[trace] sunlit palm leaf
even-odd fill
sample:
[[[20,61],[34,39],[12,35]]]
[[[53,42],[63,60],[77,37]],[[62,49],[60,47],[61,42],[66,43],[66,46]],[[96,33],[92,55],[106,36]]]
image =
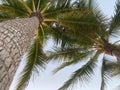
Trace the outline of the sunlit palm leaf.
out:
[[[44,69],[45,67],[45,61],[46,57],[42,50],[42,47],[39,41],[39,38],[37,34],[36,37],[32,43],[32,44],[28,52],[27,57],[26,64],[24,69],[21,74],[21,77],[19,79],[19,83],[17,85],[17,90],[21,90],[25,88],[25,86],[27,86],[32,75],[36,73],[33,72],[39,72],[40,69]]]
[[[65,83],[62,87],[57,90],[67,90],[72,89],[75,84],[79,82],[83,82],[81,84],[85,83],[85,81],[87,81],[91,79],[93,74],[94,74],[94,69],[96,66],[95,59],[96,61],[97,57],[93,57],[95,58],[92,58],[84,65],[79,69],[73,73],[73,74],[70,79],[66,82]]]
[[[60,44],[62,48],[65,48],[63,47],[67,45],[76,44],[74,43],[78,40],[76,40],[69,35],[65,30],[64,27],[61,27],[57,26],[55,27],[51,27],[51,29],[49,33],[49,36],[50,34],[53,38],[56,44]]]
[[[68,61],[63,62],[60,66],[55,69],[54,72],[55,73],[64,68],[68,66],[77,64],[84,60],[85,60],[89,57],[93,55],[92,54],[95,52],[91,51],[87,51],[83,52],[77,54],[79,55],[74,55],[74,57],[72,57],[69,59],[68,60]],[[72,52],[73,55],[75,52]],[[68,54],[69,56],[69,53]],[[66,59],[67,59],[67,58],[66,57]]]
[[[68,90],[70,88],[72,90],[72,89],[75,83],[76,84],[78,81],[83,83],[80,84],[82,84],[86,81],[90,80],[92,75],[93,75],[94,71],[94,69],[96,66],[96,61],[98,60],[96,60],[101,52],[97,51],[99,52],[95,52],[97,53],[84,65],[79,69],[76,71],[74,73],[68,81],[66,82],[65,83],[62,87],[57,90]]]
[[[60,15],[58,19],[59,21],[59,25],[63,26],[67,28],[68,32],[71,32],[73,36],[78,38],[79,40],[83,40],[89,42],[89,43],[91,42],[91,38],[95,38],[94,39],[98,37],[97,35],[101,35],[98,33],[103,32],[105,32],[102,27],[100,23],[97,19],[97,15],[95,16],[91,11],[87,10],[84,11],[76,12],[65,13]],[[87,37],[89,36],[90,38]],[[104,34],[105,36],[105,33]]]
[[[86,41],[82,41],[75,38],[70,35],[73,34],[65,31],[67,31],[64,27],[60,27],[56,25],[57,26],[53,26],[55,25],[46,27],[44,25],[45,34],[49,36],[46,36],[46,37],[50,36],[48,37],[52,37],[52,39],[53,39],[55,44],[58,45],[63,48],[67,46],[71,46],[73,45],[71,44],[76,45],[74,44],[81,45],[85,44],[87,46],[88,45],[92,46],[90,45],[92,44],[86,43],[87,44],[83,43]]]
[[[80,56],[78,55],[84,54],[88,52],[91,52],[89,51],[85,48],[80,48],[76,46],[77,47],[72,46],[68,47],[70,46],[67,47],[61,48],[54,48],[54,49],[53,53],[51,50],[51,54],[49,58],[50,59],[57,61],[58,59],[58,61],[61,60],[59,61],[64,60],[65,62],[70,61],[71,61],[76,58]]]

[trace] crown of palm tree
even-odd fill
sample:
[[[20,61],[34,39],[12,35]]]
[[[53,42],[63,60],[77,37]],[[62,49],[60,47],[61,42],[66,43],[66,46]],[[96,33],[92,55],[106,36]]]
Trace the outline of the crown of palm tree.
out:
[[[55,42],[60,45],[60,48],[55,49],[54,51],[49,58],[55,61],[59,60],[63,60],[63,64],[54,71],[56,72],[62,69],[67,66],[71,65],[76,64],[84,60],[88,59],[88,62],[79,69],[73,73],[72,77],[58,90],[65,90],[67,89],[73,84],[80,80],[84,82],[84,79],[89,80],[94,71],[95,66],[96,68],[96,63],[98,58],[102,53],[112,55],[111,50],[118,47],[109,43],[109,37],[114,33],[118,31],[119,23],[119,1],[116,5],[116,13],[110,22],[110,25],[106,24],[106,20],[105,18],[97,8],[95,8],[93,4],[93,0],[74,0],[76,1],[68,0],[2,0],[2,4],[0,6],[0,21],[9,20],[7,19],[24,18],[32,17],[36,16],[39,20],[40,22],[40,26],[38,29],[36,33],[36,35],[32,44],[28,51],[27,59],[27,63],[21,75],[17,88],[17,90],[23,89],[28,83],[30,78],[33,73],[34,75],[33,71],[39,71],[38,67],[43,68],[45,67],[45,62],[46,56],[44,52],[43,51],[43,46],[47,39],[47,38],[52,36]],[[111,69],[113,69],[112,66],[117,67],[116,72],[120,66],[114,63],[106,63],[106,58],[103,58],[102,63],[101,73],[102,79],[101,86],[101,90],[104,88],[104,81],[106,78],[106,76]]]
[[[120,57],[119,59],[120,53],[117,53],[118,56],[115,55],[117,59],[118,60],[117,64],[116,62],[111,62],[111,59],[106,56],[107,55],[115,56],[114,55],[112,52],[112,51],[116,50],[119,52],[120,52],[119,43],[118,44],[119,40],[117,42],[113,43],[112,44],[110,40],[112,36],[114,36],[118,38],[119,38],[119,17],[120,11],[119,13],[120,7],[120,1],[118,0],[116,4],[116,12],[112,19],[108,21],[107,20],[102,14],[95,9],[92,9],[95,7],[91,7],[89,8],[93,11],[91,12],[85,12],[87,11],[82,12],[81,18],[76,14],[71,16],[75,18],[74,19],[78,17],[80,19],[76,19],[78,20],[80,24],[76,23],[76,25],[75,27],[71,25],[69,28],[71,29],[68,29],[67,27],[66,34],[67,36],[68,32],[71,37],[71,38],[67,39],[68,41],[72,38],[71,43],[72,41],[72,45],[67,44],[63,44],[64,46],[62,49],[61,47],[58,49],[54,49],[54,52],[51,52],[52,54],[50,58],[51,59],[55,61],[61,61],[62,59],[62,64],[57,68],[55,69],[55,73],[64,68],[68,66],[77,64],[86,60],[87,60],[85,64],[73,73],[71,77],[68,81],[66,81],[64,85],[60,88],[57,90],[68,90],[73,88],[76,83],[81,82],[82,85],[85,81],[91,80],[92,76],[93,75],[94,75],[95,68],[97,67],[98,58],[102,55],[103,56],[101,59],[101,64],[100,62],[98,63],[102,65],[101,66],[100,71],[101,69],[101,86],[100,90],[104,90],[104,86],[108,83],[106,81],[112,77],[120,74],[119,71],[120,67],[119,63]],[[90,14],[87,13],[92,13],[93,15],[92,17],[88,15]],[[82,3],[77,2],[77,6],[78,5]],[[83,22],[81,21],[84,20]],[[95,27],[90,27],[93,26]],[[86,22],[85,20],[86,18]]]

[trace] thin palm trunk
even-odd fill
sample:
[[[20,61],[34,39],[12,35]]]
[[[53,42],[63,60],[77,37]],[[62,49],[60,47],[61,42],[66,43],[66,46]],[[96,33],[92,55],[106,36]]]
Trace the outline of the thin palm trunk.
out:
[[[35,34],[35,32],[37,29],[39,25],[39,21],[38,18],[34,17],[30,17],[32,18],[18,19],[16,19],[3,22],[0,23],[0,90],[9,90],[9,88],[14,76],[17,69],[21,60],[22,55],[26,52],[31,42],[31,41]]]
[[[101,72],[101,85],[100,90],[104,90],[104,83],[105,85],[104,80],[104,65],[103,67],[104,63],[102,60]]]
[[[116,57],[118,62],[120,62],[120,49],[119,49],[115,46],[112,44],[108,43],[108,41],[104,39],[103,38],[104,45],[104,49],[105,53],[109,55],[114,56]]]

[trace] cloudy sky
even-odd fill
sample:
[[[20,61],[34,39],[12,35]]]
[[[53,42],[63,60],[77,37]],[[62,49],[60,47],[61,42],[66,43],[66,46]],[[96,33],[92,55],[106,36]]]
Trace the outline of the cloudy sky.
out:
[[[57,90],[69,77],[72,72],[78,68],[79,68],[79,65],[72,67],[66,68],[63,70],[54,75],[53,74],[52,72],[57,66],[58,65],[52,62],[47,66],[47,67],[46,71],[42,72],[41,73],[40,75],[35,77],[33,81],[32,79],[29,85],[26,89],[27,90]],[[97,0],[99,4],[99,6],[105,15],[109,17],[110,19],[111,15],[113,15],[114,11],[114,5],[116,0]],[[96,70],[95,78],[89,83],[88,83],[86,87],[85,85],[83,86],[78,85],[74,90],[99,90],[100,85],[99,87],[100,82],[99,77],[100,79],[99,74],[100,74],[98,70]],[[18,76],[18,74],[21,70],[24,64],[24,62],[22,62],[22,63],[18,70],[14,80],[11,86],[10,90],[15,90],[14,87],[16,83],[16,79]],[[109,87],[105,90],[115,90],[115,87]],[[116,86],[115,83],[117,81],[113,81],[110,85],[111,86]]]

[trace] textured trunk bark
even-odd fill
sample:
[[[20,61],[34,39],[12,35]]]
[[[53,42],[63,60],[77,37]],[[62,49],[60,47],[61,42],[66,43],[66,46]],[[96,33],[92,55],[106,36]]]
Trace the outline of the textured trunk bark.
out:
[[[21,57],[26,51],[31,42],[31,40],[35,34],[35,32],[37,29],[39,25],[39,21],[37,17],[33,17],[31,18],[19,19],[11,20],[3,22],[0,23],[0,90],[9,90],[10,85],[13,79],[15,73],[18,67],[21,60]]]

